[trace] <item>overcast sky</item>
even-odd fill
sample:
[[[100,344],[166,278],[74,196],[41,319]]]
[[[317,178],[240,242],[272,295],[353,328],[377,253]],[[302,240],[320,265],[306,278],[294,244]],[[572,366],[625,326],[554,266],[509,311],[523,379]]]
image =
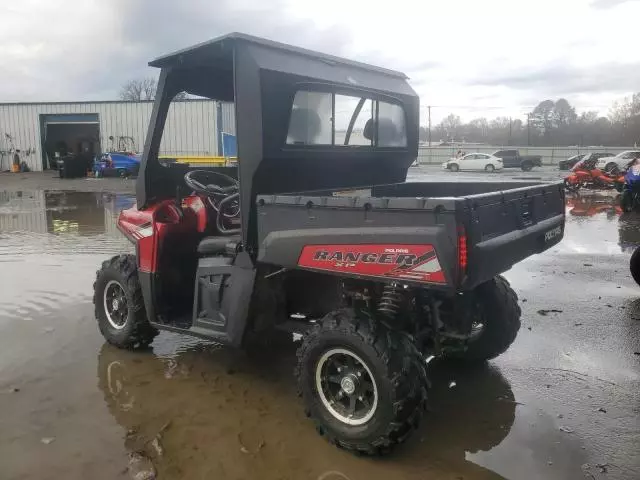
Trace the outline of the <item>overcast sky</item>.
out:
[[[393,0],[108,0],[2,0],[0,16],[0,102],[31,101],[99,100],[116,98],[120,85],[128,79],[158,74],[145,64],[156,56],[233,31],[239,31],[405,71],[425,106],[431,104],[434,123],[453,111],[467,120],[476,117],[506,115],[520,118],[541,100],[565,97],[580,111],[590,109],[606,114],[612,101],[640,90],[640,0]],[[427,122],[424,108],[422,124]]]

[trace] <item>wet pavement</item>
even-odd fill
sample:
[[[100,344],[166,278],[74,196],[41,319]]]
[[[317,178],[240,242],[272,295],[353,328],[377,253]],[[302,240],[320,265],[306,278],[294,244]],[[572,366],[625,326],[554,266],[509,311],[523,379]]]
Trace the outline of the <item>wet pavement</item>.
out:
[[[159,479],[310,479],[314,480],[441,479],[640,479],[640,287],[629,277],[628,258],[635,245],[640,245],[640,216],[620,213],[614,192],[588,193],[568,198],[565,240],[551,251],[525,260],[506,274],[521,298],[523,327],[510,351],[483,367],[467,369],[431,362],[430,412],[417,435],[386,459],[359,458],[333,448],[317,435],[304,414],[292,380],[295,345],[247,354],[163,332],[148,352],[124,352],[105,345],[93,319],[92,287],[96,269],[105,258],[132,248],[115,227],[115,214],[133,203],[131,194],[46,191],[11,189],[0,194],[0,479],[127,479],[130,453],[139,451],[152,460]]]

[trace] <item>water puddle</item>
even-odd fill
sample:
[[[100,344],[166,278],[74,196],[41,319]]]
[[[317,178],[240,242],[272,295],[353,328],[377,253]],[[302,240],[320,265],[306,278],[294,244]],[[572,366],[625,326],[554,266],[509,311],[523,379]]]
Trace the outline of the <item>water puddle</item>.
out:
[[[34,191],[0,192],[0,269],[2,273],[2,287],[0,291],[0,323],[9,319],[32,320],[52,312],[60,303],[84,300],[90,295],[94,272],[103,260],[114,254],[133,251],[133,247],[116,228],[116,217],[122,209],[131,207],[134,203],[134,197],[130,195],[80,192],[51,192],[36,190]]]

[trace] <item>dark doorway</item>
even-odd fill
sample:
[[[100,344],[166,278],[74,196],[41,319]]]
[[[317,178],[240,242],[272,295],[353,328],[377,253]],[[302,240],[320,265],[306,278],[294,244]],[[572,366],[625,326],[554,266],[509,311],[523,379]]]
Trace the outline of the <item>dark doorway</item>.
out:
[[[74,155],[86,157],[87,164],[90,164],[94,156],[100,152],[100,134],[98,114],[61,114],[59,115],[41,115],[40,121],[41,125],[42,157],[43,169],[57,168],[57,159],[69,155]]]

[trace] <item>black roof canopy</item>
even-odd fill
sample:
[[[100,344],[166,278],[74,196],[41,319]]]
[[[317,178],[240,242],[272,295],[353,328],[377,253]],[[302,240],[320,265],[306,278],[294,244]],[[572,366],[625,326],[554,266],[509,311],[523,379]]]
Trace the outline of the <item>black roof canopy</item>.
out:
[[[199,63],[209,65],[213,62],[226,58],[231,62],[233,53],[233,45],[240,41],[295,55],[325,62],[329,64],[338,64],[375,72],[404,79],[408,78],[404,73],[351,60],[286,44],[237,32],[233,32],[193,46],[182,49],[172,53],[161,56],[149,62],[149,66],[161,68],[171,66],[176,66],[186,63]],[[268,68],[269,64],[260,61],[262,68]]]
[[[177,92],[184,91],[214,99],[235,102],[243,233],[246,243],[251,224],[250,217],[255,196],[261,194],[338,188],[404,181],[408,167],[417,156],[419,113],[419,100],[403,73],[239,33],[233,33],[157,58],[148,64],[162,69],[149,133],[143,156],[138,187],[138,205],[145,205],[153,195],[153,176],[158,172],[157,159],[162,130],[170,101]],[[375,99],[400,105],[405,113],[406,145],[394,148],[356,147],[337,145],[287,145],[286,141],[295,93],[300,90],[316,90]]]

